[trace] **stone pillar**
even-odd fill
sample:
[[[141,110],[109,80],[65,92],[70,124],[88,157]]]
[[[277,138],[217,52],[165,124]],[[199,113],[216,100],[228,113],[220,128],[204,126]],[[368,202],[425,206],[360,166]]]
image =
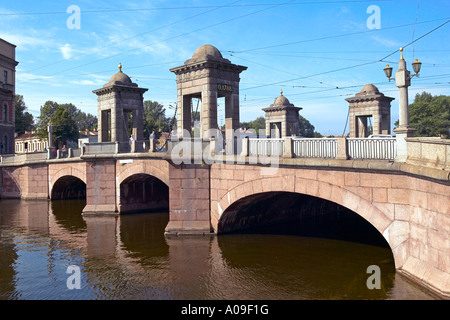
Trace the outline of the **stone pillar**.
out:
[[[284,141],[285,144],[284,147],[283,157],[288,158],[293,158],[294,156],[294,148],[293,141],[292,137],[286,137]]]
[[[184,95],[179,98],[179,102],[177,105],[177,138],[181,138],[185,137],[186,138],[191,136],[191,102],[192,98],[191,95]]]
[[[408,88],[410,85],[410,72],[406,68],[406,62],[402,56],[399,62],[399,68],[395,75],[395,79],[396,85],[399,89],[399,126],[393,130],[396,134],[397,155],[394,161],[401,162],[405,162],[407,158],[407,144],[405,138],[413,136],[416,130],[409,126],[409,116],[408,93]]]
[[[156,150],[156,141],[155,139],[151,139],[150,137],[149,142],[149,150],[147,151],[151,152],[155,152]]]
[[[337,152],[336,159],[341,160],[345,160],[349,159],[348,147],[347,138],[345,137],[338,137],[337,148]]]
[[[83,211],[83,215],[88,214],[117,214],[116,201],[116,160],[95,160],[95,161],[86,161],[86,205]]]
[[[109,111],[107,110],[99,110],[98,119],[101,121],[98,121],[98,142],[105,142],[109,141],[109,136],[108,132],[109,128],[108,119],[108,115]]]
[[[169,222],[165,230],[165,235],[182,235],[195,234],[200,235],[213,233],[210,220],[210,166],[193,164],[189,165],[179,165],[169,164],[169,215],[170,213]]]
[[[53,131],[53,127],[51,122],[49,122],[48,127],[48,142],[49,146],[48,148],[49,150],[53,149],[53,135],[52,137]]]
[[[211,129],[218,129],[217,118],[217,88],[212,83],[208,83],[203,86],[202,95],[201,126],[201,138],[206,139],[210,138],[209,131]]]
[[[116,108],[115,107],[111,109],[111,118],[110,137],[111,141],[120,141],[118,135],[118,130],[120,133],[120,128],[117,127],[118,123],[117,115],[118,113]]]

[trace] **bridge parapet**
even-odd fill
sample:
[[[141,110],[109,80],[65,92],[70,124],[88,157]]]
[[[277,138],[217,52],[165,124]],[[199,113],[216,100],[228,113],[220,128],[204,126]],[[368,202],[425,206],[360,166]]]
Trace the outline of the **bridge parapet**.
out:
[[[0,165],[5,166],[18,166],[26,164],[37,163],[42,163],[46,162],[50,160],[57,160],[65,158],[77,158],[79,159],[82,154],[82,150],[69,148],[65,154],[61,150],[57,150],[56,155],[52,149],[46,152],[33,152],[20,154],[16,154],[0,155]]]
[[[396,153],[396,143],[395,138],[348,138],[344,137],[338,138],[304,138],[289,137],[281,139],[268,139],[248,138],[248,144],[244,143],[249,148],[242,151],[251,156],[277,156],[301,158],[343,159],[378,160],[394,160]]]
[[[406,138],[408,154],[406,162],[411,164],[435,168],[445,170],[450,170],[450,139],[432,138],[420,138]]]
[[[34,152],[34,153],[12,154],[4,155],[0,156],[0,162],[2,165],[13,164],[25,163],[30,161],[34,161],[47,160],[48,156],[46,152]]]

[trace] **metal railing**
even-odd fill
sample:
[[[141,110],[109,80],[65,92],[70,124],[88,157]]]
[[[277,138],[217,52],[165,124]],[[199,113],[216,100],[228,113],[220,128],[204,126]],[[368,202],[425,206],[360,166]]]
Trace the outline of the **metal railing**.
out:
[[[372,138],[347,138],[349,159],[362,159],[385,160],[394,160],[396,153],[396,138],[384,138],[380,139]]]
[[[338,145],[338,140],[334,138],[293,138],[293,144],[294,156],[301,158],[336,158]]]
[[[265,138],[267,139],[249,138],[249,156],[282,156],[284,151],[284,147],[285,139]]]

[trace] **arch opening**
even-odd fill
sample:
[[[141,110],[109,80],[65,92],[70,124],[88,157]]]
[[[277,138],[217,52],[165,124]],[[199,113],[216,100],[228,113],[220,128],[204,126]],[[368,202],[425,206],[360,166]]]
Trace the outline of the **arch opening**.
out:
[[[86,184],[80,179],[74,176],[63,176],[58,179],[54,184],[51,193],[51,199],[56,200],[75,199],[82,200],[86,199]]]
[[[327,200],[303,194],[288,192],[266,192],[245,197],[231,204],[223,213],[219,221],[217,233],[221,234],[240,233],[277,234],[294,235],[350,241],[390,248],[389,244],[378,230],[369,222],[353,211],[338,204]]]
[[[167,185],[157,178],[148,174],[135,174],[123,180],[120,186],[120,197],[118,205],[119,212],[126,213],[138,212],[161,211],[168,211],[169,207],[169,189]]]

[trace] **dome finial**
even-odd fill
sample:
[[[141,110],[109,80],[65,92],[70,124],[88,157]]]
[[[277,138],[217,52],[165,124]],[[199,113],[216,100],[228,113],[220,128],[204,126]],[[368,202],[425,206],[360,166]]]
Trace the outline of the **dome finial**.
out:
[[[119,61],[119,63],[118,67],[120,72],[122,72],[121,68],[122,70],[122,65]]]
[[[280,90],[280,94],[283,95],[283,90]]]

